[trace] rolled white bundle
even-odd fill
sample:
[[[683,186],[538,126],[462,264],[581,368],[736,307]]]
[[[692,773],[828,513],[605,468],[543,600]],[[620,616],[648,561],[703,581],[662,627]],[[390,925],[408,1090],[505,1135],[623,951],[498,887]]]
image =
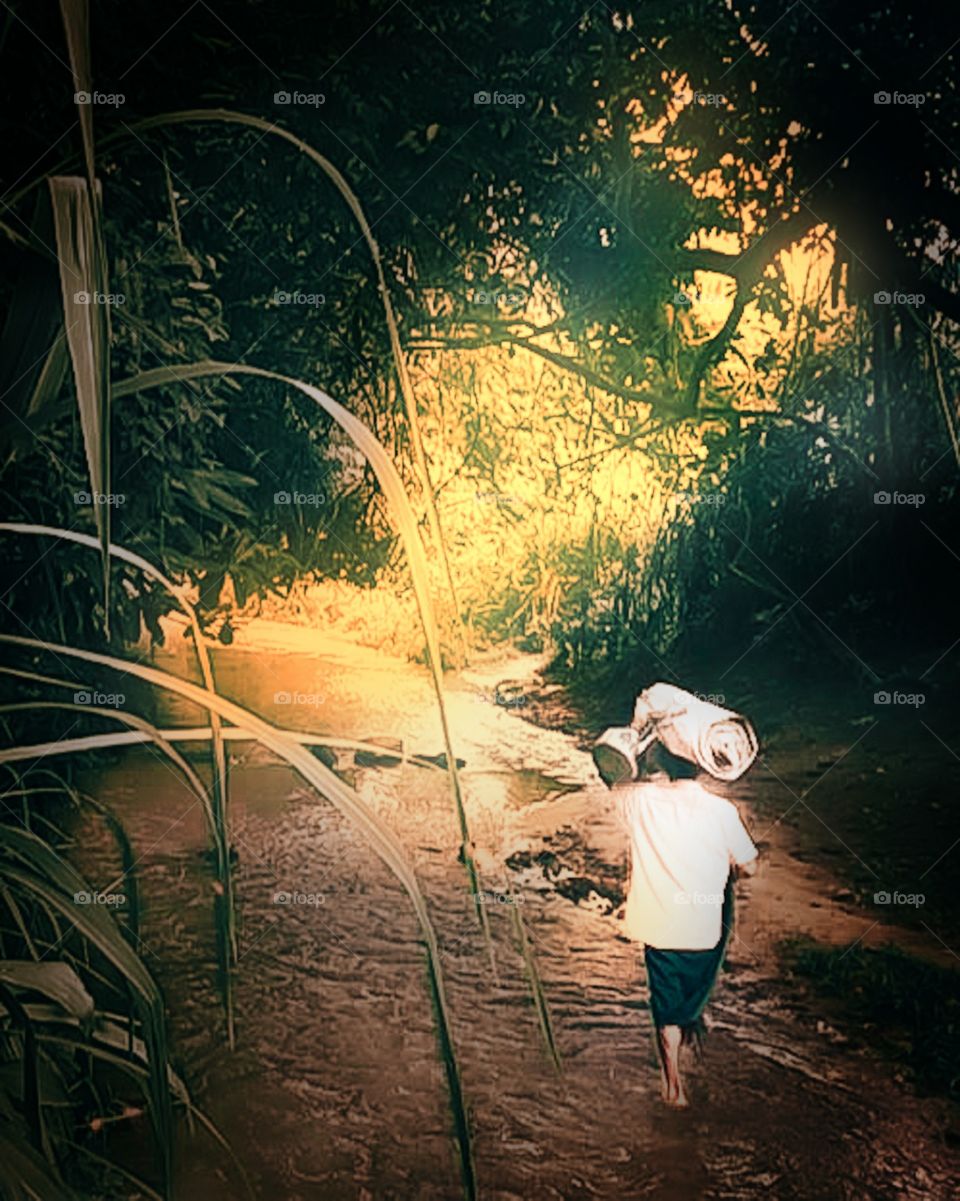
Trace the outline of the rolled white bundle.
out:
[[[755,760],[758,752],[758,740],[751,724],[745,717],[669,684],[661,682],[647,687],[638,695],[632,724],[643,742],[654,734],[671,753],[696,764],[720,781],[733,781],[743,775]]]

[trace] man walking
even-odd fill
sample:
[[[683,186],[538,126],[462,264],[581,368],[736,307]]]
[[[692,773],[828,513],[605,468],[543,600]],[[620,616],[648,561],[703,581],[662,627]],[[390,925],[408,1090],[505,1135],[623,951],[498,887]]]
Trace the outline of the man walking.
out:
[[[697,783],[698,769],[654,741],[636,760],[634,753],[640,746],[635,729],[609,731],[593,750],[598,771],[613,792],[630,844],[630,878],[625,917],[626,933],[644,945],[650,1000],[662,1070],[662,1096],[670,1107],[685,1108],[688,1103],[680,1070],[680,1045],[699,1039],[703,1012],[716,979],[732,924],[732,870],[744,876],[755,873],[758,852],[733,804]]]

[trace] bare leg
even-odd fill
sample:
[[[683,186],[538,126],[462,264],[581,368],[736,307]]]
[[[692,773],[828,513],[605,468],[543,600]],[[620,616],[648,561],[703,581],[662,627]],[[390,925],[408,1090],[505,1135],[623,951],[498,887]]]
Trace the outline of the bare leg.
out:
[[[680,1026],[668,1025],[657,1028],[657,1043],[661,1061],[662,1097],[667,1104],[675,1108],[685,1108],[688,1103],[683,1087],[679,1062],[682,1032]]]

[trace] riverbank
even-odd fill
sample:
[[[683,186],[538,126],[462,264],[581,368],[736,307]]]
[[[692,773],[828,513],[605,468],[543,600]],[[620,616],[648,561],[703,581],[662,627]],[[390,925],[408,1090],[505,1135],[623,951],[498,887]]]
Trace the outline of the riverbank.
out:
[[[805,705],[758,706],[765,729],[760,757],[751,772],[734,786],[708,785],[738,803],[762,851],[762,872],[742,888],[750,903],[741,906],[733,955],[778,985],[795,1014],[833,1043],[886,1052],[892,1071],[922,1091],[938,1092],[960,1103],[960,972],[958,907],[949,858],[960,834],[948,797],[955,794],[956,776],[917,749],[938,736],[917,714],[867,712],[848,696],[829,713],[808,696]],[[523,715],[532,722],[571,733],[585,749],[605,721],[627,720],[629,709],[613,691],[601,705],[595,690],[562,687],[547,669],[528,682]],[[936,717],[949,730],[957,726],[940,693]],[[951,1139],[960,1132],[951,1122]]]
[[[806,1011],[791,995],[772,953],[793,910],[786,892],[777,911],[776,892],[815,868],[768,852],[763,875],[739,886],[743,922],[715,998],[706,1060],[691,1070],[692,1111],[672,1114],[661,1105],[642,964],[615,916],[624,881],[624,845],[606,794],[578,737],[531,722],[539,658],[487,655],[446,682],[450,716],[484,888],[518,903],[488,906],[492,950],[486,948],[459,856],[459,834],[444,773],[338,754],[335,765],[405,846],[435,923],[470,1120],[481,1201],[620,1201],[625,1197],[680,1201],[773,1197],[780,1201],[929,1199],[960,1191],[960,1171],[949,1143],[954,1111],[940,1098],[920,1098],[876,1050],[844,1044],[814,1005]],[[217,999],[209,867],[201,814],[188,789],[145,749],[89,772],[83,783],[123,819],[140,861],[143,907],[140,945],[167,998],[172,1044],[189,1085],[245,1164],[257,1197],[299,1201],[455,1201],[462,1193],[417,924],[404,891],[354,826],[269,755],[252,746],[233,751],[231,834],[235,848],[240,960],[234,983],[238,1046],[227,1051]],[[251,622],[229,647],[212,647],[218,684],[226,695],[284,726],[340,737],[398,739],[411,751],[434,755],[443,745],[428,673],[384,651],[361,650],[320,633]],[[237,1180],[215,1146],[183,1136],[177,1201],[235,1201]],[[557,1074],[545,1051],[518,942],[518,915],[542,984],[562,1065]],[[77,853],[89,878],[100,885],[115,873],[110,840],[92,822],[76,831]],[[169,645],[156,664],[180,672],[193,670],[189,645]],[[156,716],[162,726],[195,725],[198,715],[171,701]],[[277,891],[324,899],[313,906],[275,905]],[[545,700],[559,713],[565,696],[548,682]]]

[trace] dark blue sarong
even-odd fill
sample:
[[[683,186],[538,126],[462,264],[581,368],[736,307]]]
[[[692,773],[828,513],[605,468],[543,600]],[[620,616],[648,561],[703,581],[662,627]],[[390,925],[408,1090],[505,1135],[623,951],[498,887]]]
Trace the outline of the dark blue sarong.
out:
[[[733,885],[728,881],[724,898],[721,936],[715,947],[704,950],[675,950],[645,947],[645,960],[652,1016],[656,1026],[675,1025],[681,1027],[688,1039],[700,1033],[702,1028],[701,1018],[718,974],[732,927],[733,909]]]

